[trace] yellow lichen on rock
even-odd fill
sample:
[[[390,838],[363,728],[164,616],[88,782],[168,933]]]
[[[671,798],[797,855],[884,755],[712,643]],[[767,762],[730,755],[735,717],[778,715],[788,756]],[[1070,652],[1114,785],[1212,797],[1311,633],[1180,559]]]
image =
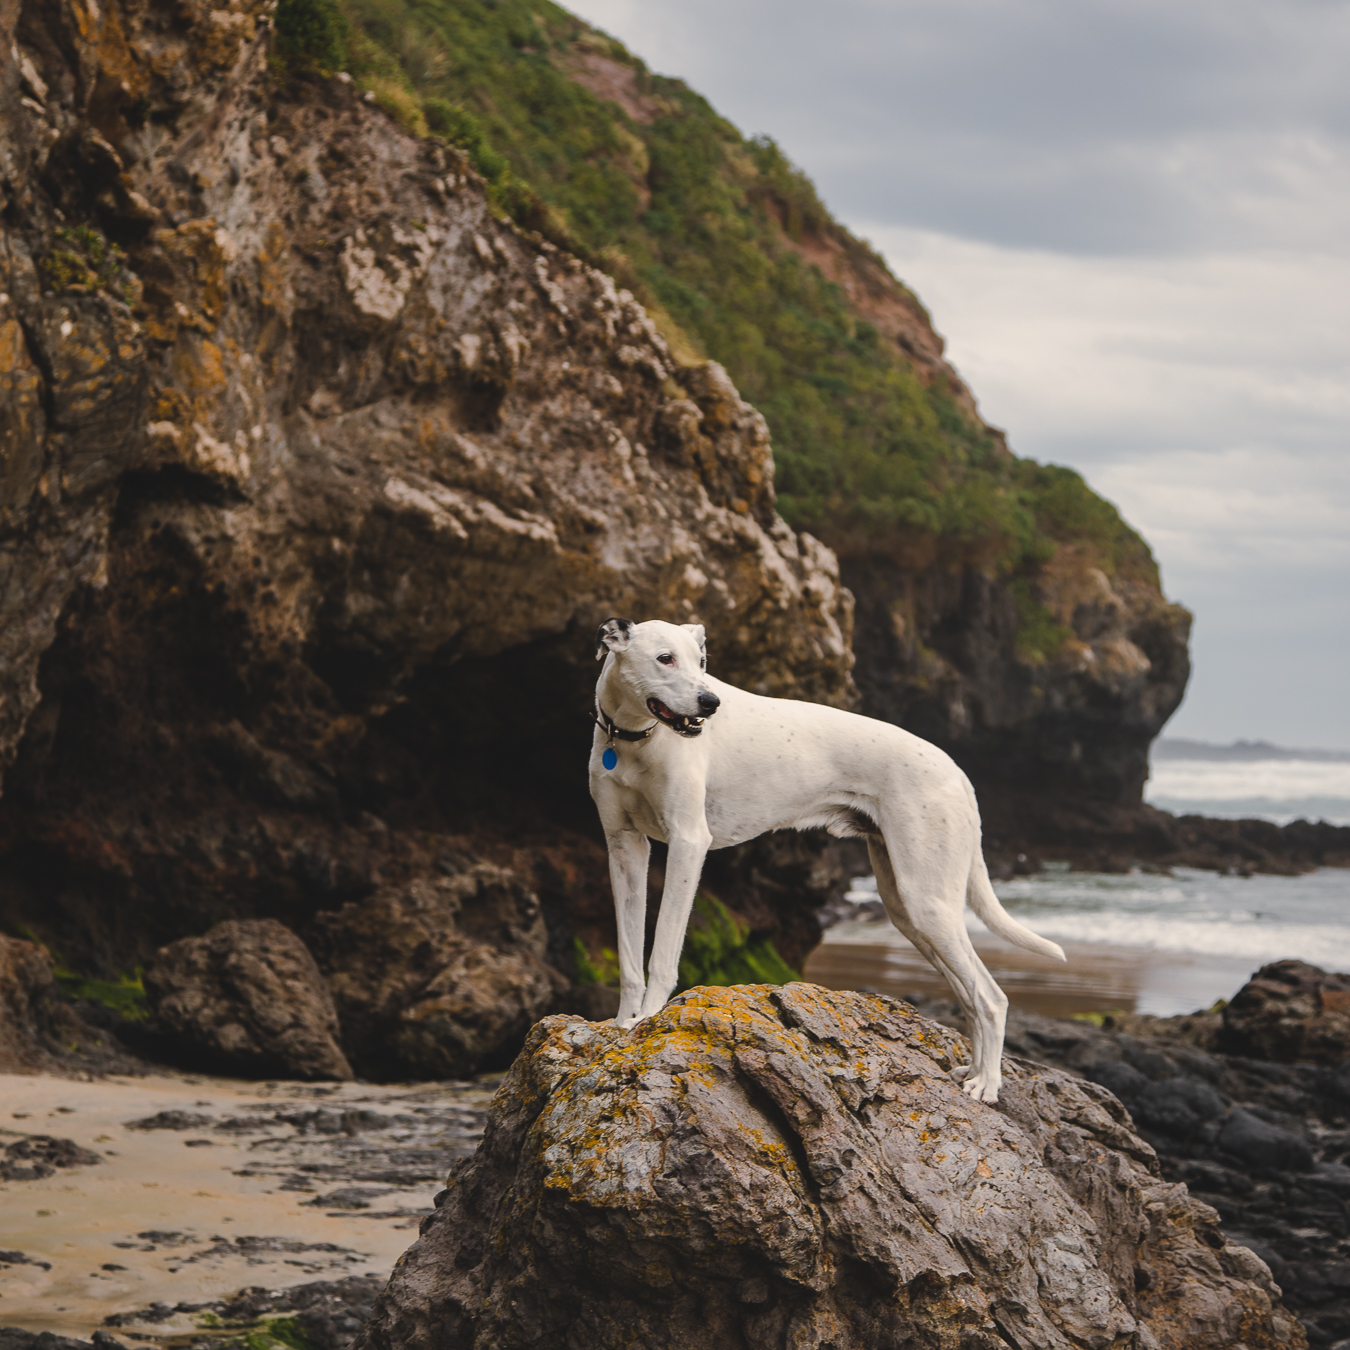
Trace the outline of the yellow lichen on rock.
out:
[[[1274,1301],[1268,1272],[1250,1252],[1215,1259],[1213,1213],[1157,1178],[1156,1161],[1107,1092],[1049,1069],[1009,1062],[1003,1101],[995,1108],[968,1099],[948,1071],[967,1051],[960,1037],[889,998],[795,985],[692,989],[632,1030],[555,1016],[538,1023],[496,1097],[481,1151],[452,1173],[447,1197],[396,1274],[355,1350],[562,1346],[662,1348],[832,1346],[839,1350],[915,1345],[1004,1350],[1009,1342],[1055,1350],[1089,1346],[1136,1350],[1212,1350],[1303,1345],[1300,1328]],[[1137,1292],[1132,1270],[1143,1259],[1158,1274],[1153,1297]]]

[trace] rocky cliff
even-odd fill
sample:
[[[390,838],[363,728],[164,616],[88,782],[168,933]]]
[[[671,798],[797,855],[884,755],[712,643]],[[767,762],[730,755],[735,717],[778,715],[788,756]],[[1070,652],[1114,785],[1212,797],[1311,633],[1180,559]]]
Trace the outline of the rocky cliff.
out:
[[[378,896],[391,913],[416,910],[419,878],[432,888],[486,859],[515,868],[529,915],[508,921],[475,893],[438,915],[443,952],[473,944],[569,967],[574,935],[604,921],[608,888],[584,783],[595,625],[610,613],[700,618],[720,674],[768,693],[851,701],[850,603],[831,552],[777,517],[767,427],[716,365],[677,367],[643,309],[607,276],[493,214],[481,180],[455,149],[409,134],[344,78],[286,79],[269,66],[270,4],[223,3],[0,3],[0,709],[0,919],[9,931],[39,936],[73,969],[110,975],[224,919],[274,917],[299,930],[317,915]],[[811,862],[762,854],[755,876]]]
[[[1080,797],[1103,805],[1138,806],[1148,774],[1148,747],[1181,701],[1189,674],[1189,612],[1166,600],[1155,580],[1110,576],[1092,559],[1067,546],[1035,577],[1034,593],[1058,631],[1051,653],[1023,648],[1018,635],[1025,607],[1015,583],[972,566],[909,568],[881,556],[845,557],[843,575],[858,602],[855,645],[863,711],[907,727],[951,752],[974,781],[987,817],[1010,841],[1038,839],[1041,821]]]
[[[1073,474],[1016,460],[977,414],[924,310],[875,254],[836,224],[770,142],[746,142],[677,81],[664,81],[569,17],[542,48],[505,35],[502,71],[527,74],[543,107],[562,89],[567,129],[629,150],[606,162],[636,193],[629,257],[578,237],[587,197],[531,196],[464,111],[430,96],[372,37],[351,29],[351,74],[280,56],[267,3],[0,3],[0,856],[0,925],[48,944],[63,980],[131,972],[161,946],[231,920],[278,920],[327,953],[324,978],[350,980],[347,1018],[418,1019],[457,969],[529,968],[529,996],[508,1008],[487,976],[454,1035],[482,1050],[484,1026],[519,1029],[562,999],[580,944],[594,956],[613,939],[607,876],[583,782],[595,623],[612,612],[702,620],[718,674],[761,691],[846,703],[913,728],[953,752],[980,787],[991,844],[1113,864],[1139,855],[1263,867],[1284,845],[1264,838],[1214,841],[1137,807],[1148,743],[1185,688],[1187,613],[1164,599],[1147,546]],[[705,884],[739,916],[742,936],[799,965],[820,934],[814,910],[856,864],[807,840],[781,837],[710,859]],[[403,923],[389,950],[430,953],[412,985],[392,991],[362,966],[376,913]],[[674,317],[652,290],[660,276],[701,279],[709,303]],[[761,400],[785,435],[771,454],[767,423],[707,352],[725,348]],[[892,419],[831,429],[830,411],[876,396]],[[678,228],[657,225],[707,208],[703,274]],[[604,262],[602,271],[511,219],[513,212]],[[778,505],[823,530],[839,553],[784,523]],[[717,280],[740,269],[762,279],[748,298]],[[1345,844],[1316,838],[1297,863],[1324,861]],[[467,884],[484,866],[513,872],[500,887]],[[614,283],[615,274],[646,290],[650,312]],[[785,286],[813,323],[788,324]],[[889,450],[876,437],[892,422],[910,428]],[[498,72],[506,136],[511,82]]]
[[[1188,674],[1189,613],[1164,598],[1156,565],[1144,541],[1072,471],[1016,458],[1001,431],[986,425],[923,305],[872,248],[835,221],[809,181],[768,137],[745,137],[680,80],[653,73],[639,56],[562,9],[509,0],[488,6],[384,0],[377,10],[353,4],[345,54],[336,31],[324,60],[341,60],[411,122],[420,116],[475,155],[508,207],[601,262],[647,303],[680,361],[718,360],[764,415],[772,431],[782,514],[835,548],[857,604],[854,645],[863,711],[900,723],[948,749],[975,779],[1008,849],[1066,832],[1057,818],[1067,801],[1137,807],[1147,771],[1147,746],[1181,700]]]

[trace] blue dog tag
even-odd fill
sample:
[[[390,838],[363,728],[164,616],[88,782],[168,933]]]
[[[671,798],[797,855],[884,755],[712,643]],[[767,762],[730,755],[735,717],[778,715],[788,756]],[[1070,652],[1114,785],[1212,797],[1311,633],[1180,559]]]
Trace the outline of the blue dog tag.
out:
[[[608,747],[603,751],[602,758],[602,764],[606,770],[612,770],[616,767],[618,760],[617,753],[613,747]]]

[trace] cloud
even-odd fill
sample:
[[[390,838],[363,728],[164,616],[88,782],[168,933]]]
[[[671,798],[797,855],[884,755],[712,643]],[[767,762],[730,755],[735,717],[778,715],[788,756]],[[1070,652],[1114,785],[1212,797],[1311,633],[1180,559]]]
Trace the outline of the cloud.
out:
[[[1274,250],[1201,256],[1095,258],[1001,247],[923,231],[875,225],[862,228],[928,305],[949,337],[948,354],[979,396],[985,417],[1008,430],[1017,453],[1077,467],[1144,534],[1160,561],[1166,590],[1195,612],[1192,686],[1169,732],[1219,740],[1259,735],[1284,744],[1350,746],[1350,705],[1343,695],[1350,654],[1350,327],[1343,321],[1350,290],[1350,256]]]
[[[856,221],[852,224],[884,253],[897,273],[922,296],[949,342],[949,355],[977,392],[986,417],[1009,430],[1013,444],[1024,452],[1091,464],[1128,457],[1167,455],[1182,449],[1340,447],[1350,424],[1350,326],[1344,320],[1350,292],[1350,250],[1341,254],[1283,250],[1217,251],[1202,256],[1094,258],[976,243],[928,231]]]
[[[585,0],[574,9],[622,39],[656,70],[680,75],[746,132],[768,131],[813,178],[833,211],[881,250],[933,313],[955,364],[1018,453],[1079,468],[1155,547],[1168,591],[1195,610],[1192,683],[1173,734],[1350,747],[1350,529],[1350,79],[1350,4],[1335,0],[948,0]]]
[[[1217,244],[1314,245],[1342,237],[1350,220],[1350,82],[1343,76],[1350,44],[1350,7],[1337,3],[1202,0],[1185,6],[1162,0],[842,0],[826,5],[797,0],[587,0],[578,11],[624,39],[656,69],[681,74],[746,131],[769,131],[811,173],[834,208],[847,218],[880,219],[994,242],[1086,253],[1191,251]]]

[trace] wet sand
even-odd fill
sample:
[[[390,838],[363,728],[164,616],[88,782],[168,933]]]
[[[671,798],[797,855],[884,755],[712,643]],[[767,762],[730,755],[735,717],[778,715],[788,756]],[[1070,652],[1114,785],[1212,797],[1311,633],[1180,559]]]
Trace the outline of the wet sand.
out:
[[[0,1324],[86,1337],[110,1314],[215,1299],[246,1286],[280,1287],[369,1273],[384,1278],[413,1239],[452,1160],[475,1149],[493,1084],[426,1084],[406,1087],[250,1083],[199,1076],[114,1077],[88,1083],[44,1076],[0,1075],[0,1150],[26,1135],[53,1134],[102,1155],[100,1164],[59,1170],[47,1178],[0,1183]],[[115,1334],[136,1341],[192,1329],[192,1315],[179,1313],[165,1319],[133,1320]],[[210,1119],[186,1130],[127,1128],[127,1122],[177,1110]],[[3,1263],[18,1251],[27,1263]],[[278,1113],[294,1115],[299,1123],[277,1120]]]
[[[1011,1006],[1047,1016],[1068,1017],[1085,1013],[1120,1011],[1172,1015],[1209,1007],[1219,998],[1230,998],[1254,971],[1252,960],[1086,943],[1062,943],[1068,959],[1063,964],[1009,946],[989,933],[972,932],[971,937],[978,954],[1008,996]],[[949,987],[920,954],[887,924],[853,922],[828,931],[824,942],[808,957],[803,974],[805,979],[833,989],[869,989],[900,997],[913,993],[951,998]]]

